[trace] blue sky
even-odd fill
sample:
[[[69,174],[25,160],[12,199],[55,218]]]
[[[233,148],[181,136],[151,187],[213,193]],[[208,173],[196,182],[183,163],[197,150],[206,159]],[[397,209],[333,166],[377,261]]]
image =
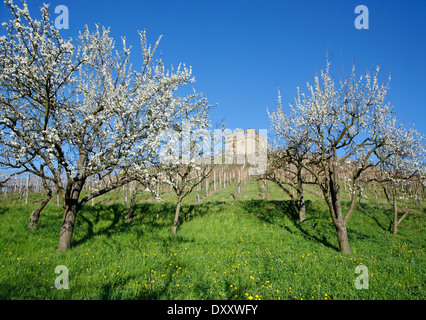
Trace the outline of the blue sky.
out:
[[[388,96],[400,120],[406,123],[414,123],[419,131],[426,133],[426,0],[397,1],[337,0],[333,1],[295,0],[288,1],[182,0],[143,0],[139,1],[77,0],[51,0],[52,19],[56,18],[53,9],[58,5],[66,5],[69,9],[69,30],[63,30],[65,36],[75,36],[87,23],[91,28],[96,23],[111,28],[111,33],[118,40],[123,35],[133,47],[133,59],[136,66],[140,51],[137,30],[146,30],[149,42],[154,43],[159,36],[164,35],[159,48],[166,65],[176,65],[180,62],[190,65],[197,80],[195,88],[205,94],[211,104],[219,104],[212,113],[213,122],[223,120],[231,128],[270,128],[266,108],[273,109],[277,98],[277,85],[279,85],[285,104],[293,100],[298,86],[304,88],[306,82],[311,80],[317,69],[324,66],[327,53],[334,66],[349,71],[352,61],[356,63],[359,73],[378,64],[384,80],[391,71],[392,79]],[[357,30],[354,25],[356,5],[365,4],[369,10],[369,30]],[[34,13],[41,5],[43,1],[29,0],[30,9]],[[0,20],[10,19],[3,5],[0,10]]]

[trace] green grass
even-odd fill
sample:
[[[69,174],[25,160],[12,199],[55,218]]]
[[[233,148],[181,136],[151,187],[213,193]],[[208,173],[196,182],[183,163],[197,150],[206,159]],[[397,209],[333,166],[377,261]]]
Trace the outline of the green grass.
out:
[[[233,185],[218,191],[195,206],[194,194],[182,207],[182,215],[187,218],[179,226],[177,237],[171,234],[175,206],[172,201],[161,204],[147,201],[137,203],[135,221],[124,222],[125,208],[120,194],[112,195],[109,203],[85,206],[77,219],[71,249],[63,253],[56,252],[63,210],[53,200],[42,213],[38,229],[27,230],[29,214],[36,206],[37,195],[31,195],[30,204],[20,206],[13,200],[1,199],[0,206],[0,299],[250,299],[328,299],[424,299],[426,295],[425,257],[424,253],[426,220],[420,209],[401,223],[397,236],[390,233],[390,218],[383,206],[375,203],[359,204],[347,227],[352,254],[344,255],[339,252],[336,234],[325,204],[315,196],[307,196],[307,222],[297,223],[297,213],[292,204],[276,185],[269,183],[270,201],[262,200],[262,191],[255,180],[251,180],[244,191],[236,201],[231,195],[234,190]],[[359,290],[353,285],[356,278],[355,267],[361,264],[367,266],[369,273],[369,289]],[[65,265],[69,271],[69,289],[55,289],[55,267]]]

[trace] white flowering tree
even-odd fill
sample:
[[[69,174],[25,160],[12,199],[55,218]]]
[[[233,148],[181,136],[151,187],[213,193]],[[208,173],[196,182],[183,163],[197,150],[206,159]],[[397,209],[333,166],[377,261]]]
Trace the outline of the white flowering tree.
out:
[[[146,172],[157,154],[160,142],[159,133],[174,126],[174,121],[186,112],[187,107],[184,103],[188,97],[180,97],[175,94],[179,87],[194,82],[191,70],[182,65],[175,69],[167,70],[161,60],[154,60],[153,56],[160,39],[152,46],[148,45],[145,32],[139,32],[142,50],[142,66],[140,70],[133,70],[130,61],[130,51],[123,38],[121,51],[115,50],[115,41],[111,38],[107,29],[97,27],[92,32],[86,27],[76,41],[63,39],[50,20],[48,5],[41,7],[42,18],[40,22],[32,18],[25,3],[21,9],[10,0],[4,2],[10,10],[13,19],[4,23],[5,35],[0,37],[0,140],[2,166],[24,170],[52,182],[64,198],[64,213],[57,251],[64,251],[70,247],[75,221],[79,210],[90,200],[125,184]],[[95,176],[99,180],[112,175],[116,178],[81,199],[80,194],[88,178]]]
[[[397,128],[390,128],[395,133],[390,135],[390,142],[386,148],[378,153],[378,157],[383,160],[374,171],[374,175],[371,180],[378,181],[381,185],[388,202],[392,207],[393,211],[392,218],[392,233],[397,235],[398,227],[405,218],[411,213],[414,206],[418,205],[420,199],[417,193],[414,189],[414,184],[424,184],[426,180],[426,165],[425,161],[426,149],[424,144],[426,140],[424,135],[418,132],[413,128],[405,128],[401,126]],[[398,139],[397,133],[404,133],[404,139]],[[396,125],[395,118],[392,125]]]
[[[327,60],[327,67],[315,76],[313,84],[307,83],[306,93],[299,90],[292,110],[291,121],[294,125],[295,130],[292,135],[309,134],[309,146],[310,160],[302,163],[304,169],[312,175],[315,183],[319,186],[326,202],[337,233],[337,237],[341,252],[350,253],[350,249],[347,232],[347,224],[354,211],[357,195],[356,191],[361,174],[370,168],[379,164],[394,154],[398,152],[398,148],[389,146],[401,143],[408,143],[412,138],[412,134],[399,129],[394,125],[391,106],[385,99],[388,89],[388,83],[380,84],[378,79],[379,67],[373,73],[367,72],[357,79],[354,66],[350,76],[336,83],[330,69],[330,64]],[[350,206],[346,209],[342,209],[341,196],[341,186],[342,174],[344,170],[351,184]],[[277,111],[273,120],[275,127],[284,126],[283,131],[290,131],[289,123],[284,117],[285,112]],[[381,159],[377,158],[381,151]]]
[[[174,130],[164,131],[161,136],[162,140],[162,145],[160,155],[156,167],[158,180],[169,184],[176,196],[176,209],[172,232],[176,235],[178,227],[182,201],[186,197],[202,184],[205,179],[211,174],[214,165],[212,149],[212,138],[211,126],[208,113],[211,107],[204,98],[196,101],[193,106],[181,119],[180,123],[176,123]]]
[[[309,160],[310,151],[312,147],[311,138],[309,128],[305,123],[297,121],[297,111],[291,104],[289,108],[288,113],[284,111],[281,94],[278,89],[278,101],[276,110],[268,113],[272,129],[277,139],[275,147],[271,149],[268,155],[268,167],[264,175],[265,179],[275,182],[279,187],[289,195],[291,199],[296,201],[299,214],[299,221],[304,222],[306,218],[305,216],[306,210],[304,191],[304,184],[312,182],[306,180],[304,176],[304,166]],[[282,179],[278,172],[283,172],[287,175],[287,179]],[[297,198],[294,197],[289,188],[295,189],[297,193]]]

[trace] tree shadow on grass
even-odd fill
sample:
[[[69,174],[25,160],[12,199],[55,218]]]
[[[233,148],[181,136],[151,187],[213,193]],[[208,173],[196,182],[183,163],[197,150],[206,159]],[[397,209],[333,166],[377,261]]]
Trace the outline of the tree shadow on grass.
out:
[[[10,210],[10,208],[6,206],[0,206],[0,215],[5,214],[6,212]]]
[[[243,200],[239,201],[242,209],[246,212],[252,214],[262,221],[271,224],[276,224],[284,218],[287,217],[294,222],[296,220],[298,215],[296,206],[294,205],[293,201],[276,201],[256,200],[252,199],[250,200]]]
[[[372,218],[382,230],[387,231],[391,231],[392,229],[392,224],[393,222],[391,216],[391,209],[384,209],[383,216],[384,217],[386,221],[380,221],[377,216],[378,215],[372,215]]]
[[[123,206],[116,204],[109,205],[104,205],[88,206],[83,208],[79,213],[77,217],[76,225],[82,225],[82,223],[87,224],[87,231],[85,235],[80,239],[72,242],[72,246],[77,246],[89,240],[95,236],[101,234],[105,234],[109,235],[113,232],[121,231],[123,230],[123,226],[118,227],[121,217],[123,213]],[[106,228],[95,231],[95,225],[103,221],[110,221],[110,224]]]
[[[294,201],[290,200],[273,200],[269,201],[263,200],[248,200],[246,201],[240,201],[241,207],[244,211],[251,214],[260,220],[269,224],[278,225],[288,232],[293,233],[299,231],[304,238],[310,241],[315,241],[333,249],[338,250],[336,246],[330,243],[328,239],[328,232],[324,234],[324,227],[331,230],[332,227],[327,224],[324,218],[325,217],[324,213],[310,199],[305,202],[306,208],[306,219],[303,223],[299,221],[299,215],[297,207]]]
[[[176,205],[168,203],[161,204],[144,202],[135,205],[133,209],[135,218],[131,221],[123,220],[127,209],[121,204],[98,205],[84,207],[78,216],[77,224],[83,224],[87,226],[86,233],[73,242],[73,247],[88,241],[96,235],[105,235],[109,237],[114,234],[121,233],[135,226],[141,226],[137,235],[142,236],[144,232],[170,228],[170,237],[159,236],[166,246],[176,241],[181,242],[192,241],[178,235],[172,235],[172,228]],[[329,232],[324,233],[324,228],[331,228],[325,221],[323,213],[318,212],[319,208],[311,201],[306,201],[306,219],[304,223],[299,222],[298,210],[293,201],[287,200],[280,201],[252,200],[239,200],[234,203],[244,212],[252,215],[265,223],[279,226],[291,233],[299,232],[308,240],[318,242],[328,247],[337,248],[329,242]],[[186,223],[197,217],[201,217],[207,214],[220,214],[229,203],[218,201],[205,203],[182,205],[181,218],[178,224]],[[109,223],[102,229],[98,224],[104,224]]]
[[[128,221],[124,220],[126,213],[126,207],[122,204],[113,204],[89,206],[85,206],[79,213],[77,217],[76,225],[86,229],[85,234],[73,241],[72,246],[77,246],[88,241],[98,235],[103,235],[110,236],[122,232],[139,225],[140,227],[138,234],[141,237],[145,231],[152,231],[166,228],[170,228],[171,239],[178,241],[185,241],[178,235],[171,235],[174,216],[177,204],[163,203],[164,204],[143,202],[134,205],[133,210],[133,219]],[[218,201],[214,203],[203,203],[196,205],[182,205],[179,224],[185,223],[196,217],[200,217],[211,212],[213,208],[217,208],[220,204]],[[106,227],[101,228],[98,224],[104,224],[109,223]]]
[[[192,219],[196,217],[201,217],[207,214],[213,214],[223,212],[224,208],[223,206],[229,204],[229,203],[222,201],[211,201],[213,202],[208,202],[192,205],[185,206],[188,208],[186,213],[184,213],[185,217],[185,221],[191,220]]]

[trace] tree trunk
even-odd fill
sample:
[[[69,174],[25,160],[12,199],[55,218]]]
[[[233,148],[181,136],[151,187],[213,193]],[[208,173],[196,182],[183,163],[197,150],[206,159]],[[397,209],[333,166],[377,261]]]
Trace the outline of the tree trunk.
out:
[[[65,251],[71,247],[72,236],[77,215],[80,209],[79,202],[79,198],[82,188],[84,185],[84,180],[75,183],[72,187],[70,194],[65,196],[65,204],[64,215],[60,233],[59,241],[57,251],[61,252]]]
[[[332,197],[331,201],[332,207],[329,206],[330,211],[337,233],[338,243],[339,241],[340,252],[349,254],[351,252],[348,239],[347,232],[347,221],[342,217],[342,213],[340,203],[336,198]],[[338,195],[337,198],[338,200]]]
[[[77,206],[72,204],[67,204],[64,212],[64,216],[62,226],[60,232],[60,236],[58,246],[58,252],[62,252],[65,251],[71,247],[71,244],[74,227],[75,222],[77,215]]]
[[[348,254],[351,253],[347,233],[347,221],[352,213],[356,197],[353,193],[351,206],[350,211],[345,214],[348,215],[345,220],[342,214],[342,210],[340,200],[340,188],[338,180],[338,168],[334,164],[330,164],[329,171],[329,186],[330,198],[326,198],[329,208],[337,233],[338,240],[340,249],[340,252]],[[325,193],[324,195],[326,197],[328,196]]]
[[[394,194],[393,205],[394,212],[393,215],[393,231],[392,229],[393,234],[397,234],[398,228],[398,210],[396,198],[396,193]]]
[[[299,220],[300,222],[304,222],[306,220],[305,216],[306,210],[306,206],[304,198],[303,193],[300,195],[299,202]]]
[[[299,216],[299,220],[300,222],[304,222],[306,220],[305,215],[306,211],[306,207],[304,198],[303,181],[302,182],[301,168],[297,173],[297,179],[298,187],[297,191],[298,195],[298,202]]]
[[[29,229],[37,228],[40,215],[41,212],[51,199],[52,197],[52,192],[49,191],[46,197],[38,207],[31,213],[30,220],[28,226]]]
[[[173,226],[173,234],[176,235],[177,231],[178,224],[179,218],[179,212],[180,214],[181,201],[182,201],[179,197],[176,208],[174,223]]]
[[[128,221],[129,220],[133,220],[135,216],[134,212],[134,206],[136,198],[137,192],[138,191],[130,187],[130,190],[129,190],[131,194],[130,202],[131,203],[127,204],[126,214],[124,220]],[[158,218],[158,213],[157,215],[157,220]]]
[[[336,227],[337,234],[340,250],[343,253],[350,254],[351,252],[348,239],[346,225],[345,226],[342,222],[341,224],[338,224],[334,227]]]

